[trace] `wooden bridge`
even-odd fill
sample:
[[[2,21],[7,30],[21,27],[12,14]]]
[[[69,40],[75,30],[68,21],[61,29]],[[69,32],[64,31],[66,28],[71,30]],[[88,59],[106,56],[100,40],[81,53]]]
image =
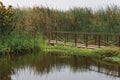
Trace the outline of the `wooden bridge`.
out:
[[[95,48],[99,48],[109,46],[113,46],[120,47],[120,34],[116,33],[95,33],[79,32],[71,32],[55,31],[51,31],[47,32],[43,32],[44,35],[47,40],[48,43],[52,45],[60,45],[71,46],[84,48],[88,48],[92,49]]]

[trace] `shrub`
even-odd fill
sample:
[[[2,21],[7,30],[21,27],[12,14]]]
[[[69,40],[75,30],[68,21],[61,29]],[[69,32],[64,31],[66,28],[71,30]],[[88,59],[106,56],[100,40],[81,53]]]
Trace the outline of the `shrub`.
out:
[[[1,1],[0,3],[0,34],[3,35],[7,35],[11,33],[15,27],[15,23],[13,22],[14,20],[14,12],[12,8],[12,6],[9,6],[7,9],[2,3]]]

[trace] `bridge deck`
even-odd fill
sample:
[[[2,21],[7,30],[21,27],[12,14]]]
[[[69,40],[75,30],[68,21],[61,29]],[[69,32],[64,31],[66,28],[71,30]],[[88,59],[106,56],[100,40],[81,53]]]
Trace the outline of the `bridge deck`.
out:
[[[71,46],[71,47],[84,48],[91,49],[102,48],[106,46],[100,46],[100,47],[97,45],[90,45],[86,46],[86,44],[77,43],[76,47],[75,44],[76,43],[68,42],[65,43],[61,41],[57,41],[56,43],[56,40],[50,40],[49,44],[53,46],[56,45]],[[49,42],[47,41],[46,41],[47,43]]]

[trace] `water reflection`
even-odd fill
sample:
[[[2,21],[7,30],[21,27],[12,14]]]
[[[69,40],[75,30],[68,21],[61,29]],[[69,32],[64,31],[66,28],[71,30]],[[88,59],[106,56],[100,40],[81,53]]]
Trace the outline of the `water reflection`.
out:
[[[98,62],[93,60],[89,58],[76,56],[62,56],[55,54],[44,55],[30,54],[32,55],[28,55],[15,58],[11,59],[7,59],[7,58],[0,59],[0,80],[74,80],[99,80],[119,80],[120,74],[120,65],[104,63],[102,62]]]

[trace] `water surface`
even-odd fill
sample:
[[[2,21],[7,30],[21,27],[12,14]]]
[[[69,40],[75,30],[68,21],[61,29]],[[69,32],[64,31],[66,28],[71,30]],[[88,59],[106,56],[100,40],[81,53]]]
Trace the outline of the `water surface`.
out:
[[[115,64],[111,64],[102,62],[98,62],[93,60],[89,58],[76,56],[61,56],[54,54],[45,55],[35,54],[31,54],[29,55],[22,56],[15,58],[14,57],[8,58],[1,58],[0,61],[0,80],[120,80],[120,65]]]

